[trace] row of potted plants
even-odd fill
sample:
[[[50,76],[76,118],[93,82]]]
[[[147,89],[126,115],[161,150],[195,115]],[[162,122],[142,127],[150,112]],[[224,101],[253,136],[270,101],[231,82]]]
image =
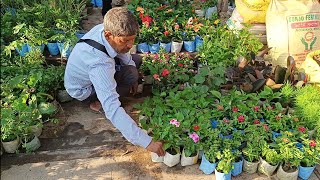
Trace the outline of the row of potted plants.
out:
[[[283,173],[293,170],[296,177],[298,174],[298,166],[301,165],[299,169],[301,175],[303,167],[309,166],[313,170],[315,165],[319,163],[319,146],[316,146],[318,139],[311,139],[311,131],[309,135],[306,126],[306,122],[301,121],[302,117],[291,112],[288,112],[289,108],[282,108],[281,102],[276,102],[274,93],[267,88],[259,94],[244,94],[239,91],[233,91],[227,96],[223,96],[217,91],[209,91],[207,86],[190,86],[179,92],[178,87],[166,92],[163,92],[145,101],[142,105],[137,107],[141,110],[141,126],[145,129],[152,135],[154,139],[163,141],[165,143],[164,147],[170,155],[166,155],[163,160],[168,166],[176,165],[179,161],[181,146],[183,146],[182,165],[186,165],[184,156],[189,157],[193,160],[197,158],[190,155],[197,155],[199,150],[204,150],[205,156],[214,156],[217,160],[211,159],[211,162],[218,162],[216,170],[222,172],[229,177],[233,165],[234,167],[232,175],[237,175],[242,168],[247,169],[253,166],[255,170],[245,170],[248,172],[256,172],[260,158],[266,160],[267,152],[272,151],[281,155],[276,164],[282,164],[279,168],[277,176],[281,179],[288,178],[288,174],[283,178]],[[244,159],[244,165],[242,161],[238,162],[239,166],[231,163],[237,162],[236,159]],[[175,160],[170,160],[171,155],[176,154]],[[261,166],[266,164],[261,161]],[[313,127],[317,126],[317,124],[313,124]],[[262,102],[260,100],[267,98]]]

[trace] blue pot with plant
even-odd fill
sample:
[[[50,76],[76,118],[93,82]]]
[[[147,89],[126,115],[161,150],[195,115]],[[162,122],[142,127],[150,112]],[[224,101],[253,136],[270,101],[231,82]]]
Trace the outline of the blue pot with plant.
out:
[[[233,163],[233,167],[234,167],[231,172],[232,176],[236,176],[242,173],[243,165],[243,158],[241,157],[237,157],[239,158],[235,160],[237,161]]]
[[[145,42],[143,43],[139,43],[137,46],[138,53],[139,52],[144,53],[148,53],[149,51],[149,47],[147,43]]]
[[[168,43],[160,43],[160,47],[161,47],[168,53],[170,53],[171,49],[171,44],[173,43],[170,42]]]
[[[154,43],[156,44],[151,44],[147,45],[149,46],[149,51],[153,54],[158,53],[160,49],[160,43]]]
[[[206,174],[212,174],[215,170],[215,168],[217,163],[216,163],[214,159],[214,162],[210,162],[210,161],[206,159],[206,156],[210,156],[208,157],[212,156],[208,153],[217,153],[215,152],[208,152],[206,153],[202,156],[202,158],[201,163],[199,167],[200,170],[202,171]]]
[[[60,51],[59,50],[58,44],[55,42],[49,42],[47,45],[50,55],[54,56],[59,54]]]
[[[29,51],[28,45],[26,44],[27,43],[23,44],[21,48],[16,48],[16,50],[19,54],[20,56],[24,57]]]
[[[215,171],[216,180],[231,180],[231,172],[233,167],[232,163],[234,159],[234,156],[230,149],[226,148],[221,151],[215,152],[217,153],[216,156],[219,161],[217,164]]]
[[[211,125],[213,129],[216,129],[218,125],[219,122],[216,120],[210,119]]]
[[[316,167],[315,165],[312,167],[307,167],[299,166],[298,169],[299,167],[299,171],[298,175],[301,179],[305,180],[309,179],[311,175]]]
[[[62,57],[69,57],[70,54],[72,50],[72,47],[71,46],[66,44],[67,43],[61,42],[57,42],[57,43],[59,50],[60,53]]]
[[[184,42],[183,46],[186,51],[191,52],[195,52],[196,45],[195,41],[184,41]]]
[[[45,46],[44,44],[43,44],[39,46],[34,46],[27,44],[28,48],[28,50],[29,52],[35,50],[35,49],[39,49],[41,52],[42,53],[43,53]]]
[[[200,47],[203,45],[203,39],[201,37],[197,36],[195,41],[196,47],[196,51],[198,52]]]

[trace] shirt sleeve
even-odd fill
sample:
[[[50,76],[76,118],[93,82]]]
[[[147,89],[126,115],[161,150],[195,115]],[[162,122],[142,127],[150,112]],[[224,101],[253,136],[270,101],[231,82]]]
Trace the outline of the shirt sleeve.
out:
[[[135,62],[134,62],[130,53],[125,53],[123,54],[118,54],[117,57],[121,59],[121,64],[124,65],[129,65],[136,66]]]
[[[119,100],[119,95],[116,91],[116,86],[117,86],[116,82],[114,78],[115,70],[115,66],[114,61],[110,59],[109,61],[103,60],[90,66],[89,73],[89,77],[92,82],[98,98],[101,103],[104,110],[106,116],[112,123],[122,134],[127,140],[133,144],[141,146],[145,148],[150,144],[152,138],[139,128],[132,118],[128,115],[122,107],[120,107],[121,104]]]

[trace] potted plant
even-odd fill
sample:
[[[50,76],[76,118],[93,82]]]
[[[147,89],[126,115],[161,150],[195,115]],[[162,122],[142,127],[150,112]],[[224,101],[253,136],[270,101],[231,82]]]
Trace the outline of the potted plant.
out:
[[[182,34],[181,28],[179,24],[175,24],[173,28],[173,35],[171,48],[171,52],[178,53],[181,51],[183,45],[183,41]]]
[[[249,141],[248,140],[247,145],[242,151],[242,152],[244,156],[244,161],[243,170],[248,173],[251,174],[255,173],[257,170],[259,162],[259,159],[261,154],[261,150],[258,143],[254,141]]]
[[[32,152],[36,150],[41,146],[40,141],[37,136],[36,136],[31,132],[29,133],[25,133],[23,134],[21,139],[22,145],[22,147],[26,149],[27,152]]]
[[[171,44],[173,33],[173,32],[171,28],[168,28],[171,26],[165,26],[165,28],[161,31],[159,32],[160,38],[159,36],[160,43],[160,47],[162,47],[168,54],[171,50],[171,46],[172,42]]]
[[[264,144],[262,147],[262,153],[260,159],[260,163],[258,169],[258,171],[268,176],[268,177],[272,176],[274,172],[277,168],[279,164],[281,161],[281,156],[279,152],[279,150],[275,144],[271,145],[266,142],[264,142]]]
[[[221,152],[217,152],[217,157],[219,160],[219,161],[216,167],[215,172],[216,180],[231,180],[231,171],[233,167],[232,162],[233,162],[235,157],[232,153],[230,149],[223,149],[223,151]]]
[[[138,38],[137,51],[143,53],[148,53],[149,51],[149,47],[147,43],[148,35],[148,28],[146,24],[143,24],[138,35]]]
[[[1,110],[1,141],[5,152],[10,153],[15,153],[17,150],[20,144],[20,142],[19,138],[17,134],[17,126],[18,126],[14,113],[13,109],[9,107],[3,107],[2,105]]]
[[[234,159],[234,160],[232,164],[233,164],[233,169],[231,171],[232,176],[236,176],[241,174],[243,170],[243,158],[241,152],[242,151],[237,150],[233,150],[232,155],[233,153]]]
[[[195,132],[191,133],[190,133],[188,137],[184,138],[183,145],[184,143],[184,147],[182,152],[181,161],[181,165],[184,166],[192,165],[197,163],[199,152],[199,145],[198,143],[200,139],[199,135]]]
[[[302,179],[306,180],[309,179],[315,168],[320,162],[320,155],[319,157],[320,151],[320,147],[317,141],[315,140],[304,139],[303,144],[304,145],[302,149],[303,153],[303,157],[300,163],[299,167],[299,171],[298,176]]]
[[[278,143],[279,147],[280,155],[282,162],[282,164],[280,165],[276,175],[280,180],[295,179],[299,178],[298,177],[298,167],[303,157],[303,152],[298,149],[295,144],[297,144],[295,142],[291,142],[286,138],[281,138],[281,142],[279,137]]]
[[[191,16],[184,26],[184,31],[183,36],[184,44],[183,46],[186,51],[190,52],[194,52],[196,47],[195,40],[196,35],[195,33],[195,29],[199,30],[199,28],[195,27],[194,23],[195,23],[193,18]]]
[[[232,134],[234,130],[231,123],[229,119],[225,118],[221,121],[220,119],[220,123],[217,126],[217,127],[220,131],[221,132],[220,137],[223,139],[227,138],[228,139],[232,139],[233,135],[232,137]]]

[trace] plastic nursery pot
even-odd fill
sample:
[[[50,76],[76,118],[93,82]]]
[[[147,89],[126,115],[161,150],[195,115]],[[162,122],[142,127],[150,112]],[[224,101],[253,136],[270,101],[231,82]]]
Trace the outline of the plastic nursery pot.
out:
[[[203,172],[208,175],[213,173],[215,170],[217,163],[209,163],[211,162],[207,160],[205,156],[206,155],[203,155],[201,161],[201,165],[200,163],[199,169]]]
[[[248,173],[251,174],[256,173],[259,163],[259,161],[255,162],[252,162],[246,161],[244,158],[243,171]]]
[[[40,127],[36,125],[32,126],[31,127],[31,131],[35,136],[39,137],[42,133],[42,127]]]
[[[20,48],[16,48],[16,50],[22,58],[23,57],[29,52],[29,50],[28,45],[26,43],[19,49]]]
[[[216,120],[212,120],[211,118],[210,122],[211,120],[211,125],[213,129],[216,129],[218,124],[218,121]]]
[[[282,167],[282,165],[279,166],[279,167],[276,175],[279,180],[293,180],[298,178],[298,168],[293,172],[285,172]]]
[[[277,132],[272,131],[272,136],[274,140],[279,137],[283,135],[282,134]]]
[[[62,57],[69,57],[70,53],[71,55],[72,47],[68,45],[64,45],[66,44],[62,42],[57,42],[57,43],[59,50],[60,53]]]
[[[160,49],[160,43],[156,43],[154,44],[148,45],[149,47],[149,51],[153,54],[158,53]]]
[[[164,160],[164,156],[159,156],[156,154],[157,153],[151,152],[151,158],[152,162],[163,162]]]
[[[94,6],[98,7],[102,7],[103,5],[102,0],[92,0],[92,2],[94,5]]]
[[[204,17],[205,15],[205,10],[201,9],[199,10],[195,10],[195,14],[199,17]]]
[[[129,51],[130,54],[136,54],[137,52],[137,45],[133,45],[131,49]]]
[[[195,52],[196,48],[196,44],[195,41],[184,41],[184,42],[183,46],[186,51],[191,52]]]
[[[35,137],[29,142],[25,142],[25,149],[28,151],[32,152],[36,150],[41,146],[40,141],[37,136],[33,136]]]
[[[17,149],[18,149],[20,144],[20,140],[18,136],[17,139],[16,139],[12,141],[6,142],[2,142],[3,147],[5,152],[10,153],[15,153]]]
[[[271,165],[262,158],[260,156],[260,162],[258,166],[258,170],[259,172],[264,174],[268,176],[268,177],[272,176],[275,170],[277,169],[278,165],[279,164],[275,165]]]
[[[187,166],[192,165],[197,163],[198,159],[199,152],[197,152],[197,154],[195,156],[187,157],[186,158],[184,150],[183,148],[181,159],[181,166]]]
[[[163,160],[164,164],[165,164],[169,167],[172,167],[178,164],[179,164],[180,160],[180,155],[182,155],[178,153],[174,154],[170,154],[170,153],[166,151],[166,153],[164,157],[164,162]]]
[[[45,46],[43,43],[41,46],[32,46],[28,44],[27,43],[28,49],[29,53],[30,52],[36,49],[40,49],[41,53],[43,53]]]
[[[59,50],[58,46],[56,42],[49,42],[47,45],[50,55],[54,56],[59,54]]]
[[[196,43],[196,52],[198,52],[200,48],[203,44],[203,40],[199,38],[196,38],[195,45]]]
[[[168,53],[170,53],[171,49],[171,47],[172,43],[170,42],[168,43],[160,43],[160,47],[161,47]]]
[[[298,169],[298,175],[301,179],[305,180],[309,179],[309,178],[313,172],[316,167],[316,165],[312,166],[314,167],[307,167],[299,166]]]
[[[208,19],[213,16],[211,15],[216,12],[217,12],[217,7],[210,7],[206,10],[205,15],[205,17]]]
[[[148,53],[149,51],[149,47],[147,43],[141,43],[137,45],[137,51],[143,53]]]
[[[171,52],[175,53],[179,53],[181,50],[183,45],[183,41],[181,42],[177,42],[173,41],[171,47]]]
[[[243,158],[241,158],[241,160],[237,162],[233,163],[234,168],[231,170],[231,172],[232,176],[236,176],[242,173],[243,165]]]
[[[231,172],[230,172],[227,174],[220,172],[215,169],[215,176],[216,180],[231,180]]]

